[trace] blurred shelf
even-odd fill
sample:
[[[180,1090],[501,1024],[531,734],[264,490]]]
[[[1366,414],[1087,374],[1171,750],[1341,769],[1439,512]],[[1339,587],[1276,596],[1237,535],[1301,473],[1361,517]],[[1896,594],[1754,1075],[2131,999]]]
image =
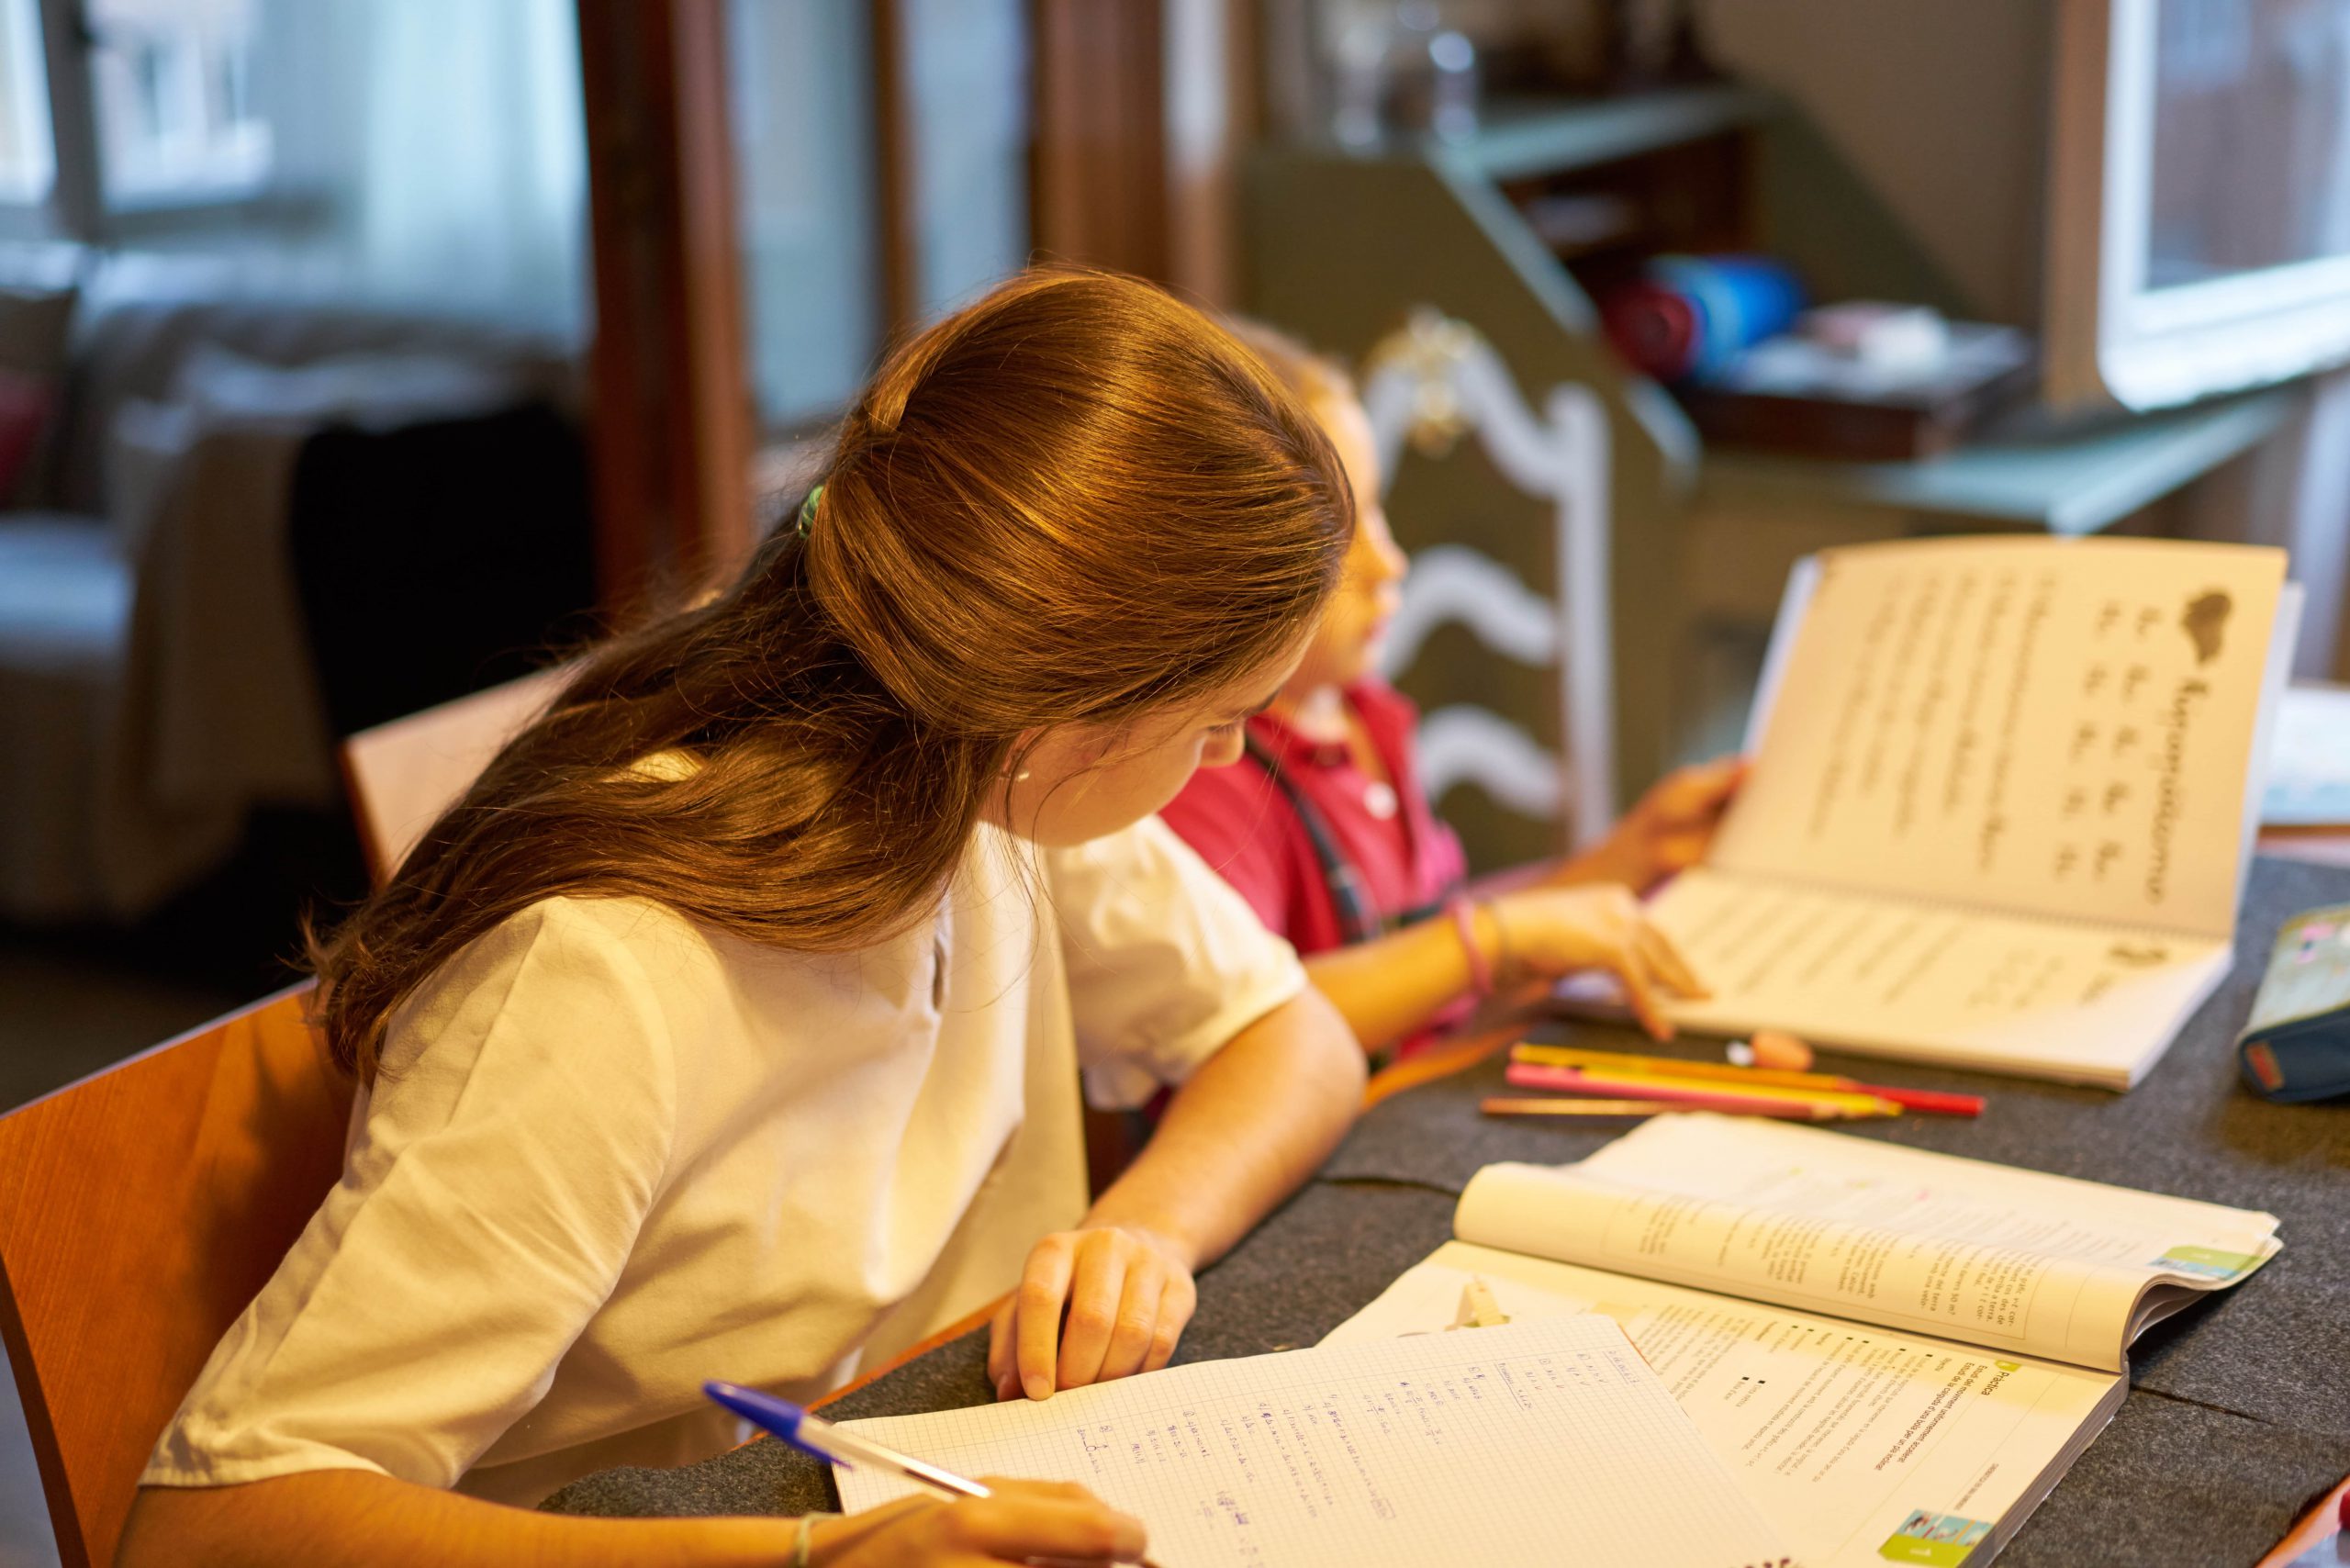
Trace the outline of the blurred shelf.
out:
[[[2289,389],[2277,389],[2077,432],[1986,441],[1937,459],[1905,463],[1841,463],[1709,446],[1704,461],[1702,484],[1708,496],[1726,501],[1815,502],[1886,507],[1960,520],[1992,521],[2043,529],[2053,534],[2074,536],[2099,532],[2250,449],[2277,430],[2290,414],[2296,398]]]
[[[1768,91],[1733,84],[1662,89],[1617,98],[1524,101],[1498,100],[1486,107],[1478,135],[1460,144],[1429,141],[1428,150],[1498,183],[1588,168],[1689,143],[1760,123],[1779,111],[1780,100]]]

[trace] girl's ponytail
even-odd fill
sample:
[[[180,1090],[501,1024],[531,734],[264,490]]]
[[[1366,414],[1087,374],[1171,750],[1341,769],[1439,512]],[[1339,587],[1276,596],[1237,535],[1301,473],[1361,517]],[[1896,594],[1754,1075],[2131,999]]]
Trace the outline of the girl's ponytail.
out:
[[[931,913],[1022,733],[1069,723],[1125,723],[1154,706],[1206,694],[1268,663],[1304,633],[1333,582],[1352,526],[1348,482],[1311,414],[1219,327],[1147,284],[1089,271],[1034,271],[933,327],[896,351],[845,420],[813,513],[762,543],[739,579],[713,598],[596,648],[547,716],[516,738],[425,836],[393,881],[311,951],[324,986],[320,1018],[338,1062],[372,1080],[393,1014],[464,946],[537,901],[560,896],[651,898],[711,929],[789,949],[841,952],[874,944]]]

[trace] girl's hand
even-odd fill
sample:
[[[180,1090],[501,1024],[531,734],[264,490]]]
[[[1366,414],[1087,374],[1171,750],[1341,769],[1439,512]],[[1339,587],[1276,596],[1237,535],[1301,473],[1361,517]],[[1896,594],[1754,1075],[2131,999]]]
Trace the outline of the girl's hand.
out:
[[[1569,866],[1585,865],[1584,880],[1594,869],[1639,891],[1646,891],[1660,880],[1700,862],[1748,769],[1744,758],[1732,756],[1675,770],[1653,786],[1590,854]]]
[[[1077,1484],[1012,1481],[990,1477],[984,1482],[993,1495],[987,1498],[908,1499],[879,1508],[817,1523],[811,1529],[810,1561],[826,1568],[970,1568],[1041,1559],[1089,1562],[1135,1562],[1147,1550],[1142,1522],[1110,1508]]]
[[[1196,1298],[1190,1258],[1172,1242],[1144,1228],[1125,1226],[1095,1226],[1047,1236],[1031,1249],[1019,1287],[992,1320],[988,1371],[1000,1397],[1046,1398],[1058,1388],[1080,1386],[1165,1367],[1194,1308]]]
[[[1663,1011],[1662,991],[1695,999],[1709,994],[1665,934],[1649,920],[1639,902],[1622,885],[1600,883],[1572,887],[1539,887],[1498,898],[1486,906],[1488,917],[1498,928],[1502,958],[1516,975],[1551,980],[1572,971],[1600,968],[1617,977],[1635,1017],[1648,1033],[1662,1041],[1673,1033]]]

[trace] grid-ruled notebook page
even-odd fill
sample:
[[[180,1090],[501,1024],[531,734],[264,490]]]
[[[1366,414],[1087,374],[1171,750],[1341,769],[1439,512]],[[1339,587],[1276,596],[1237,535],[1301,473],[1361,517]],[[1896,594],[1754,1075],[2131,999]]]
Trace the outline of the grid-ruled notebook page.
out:
[[[1577,1316],[1198,1364],[1027,1401],[846,1424],[859,1433],[958,1473],[1076,1482],[1147,1523],[1151,1558],[1163,1568],[1457,1562],[1485,1568],[1545,1568],[1567,1560],[1588,1568],[1780,1568],[1793,1561],[1612,1319]],[[845,1469],[839,1482],[848,1507],[867,1507],[914,1490],[886,1475]]]

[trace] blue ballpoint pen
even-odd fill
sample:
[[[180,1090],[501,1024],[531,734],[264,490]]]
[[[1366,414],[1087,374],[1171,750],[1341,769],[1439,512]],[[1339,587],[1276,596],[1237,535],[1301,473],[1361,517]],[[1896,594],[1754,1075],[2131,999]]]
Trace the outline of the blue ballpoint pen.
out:
[[[814,1416],[798,1405],[726,1382],[710,1381],[703,1387],[708,1397],[779,1439],[829,1463],[869,1469],[898,1476],[945,1495],[983,1498],[992,1495],[983,1484],[857,1435]],[[1147,1557],[1139,1560],[1140,1568],[1156,1568]]]

